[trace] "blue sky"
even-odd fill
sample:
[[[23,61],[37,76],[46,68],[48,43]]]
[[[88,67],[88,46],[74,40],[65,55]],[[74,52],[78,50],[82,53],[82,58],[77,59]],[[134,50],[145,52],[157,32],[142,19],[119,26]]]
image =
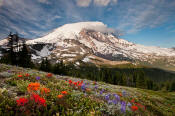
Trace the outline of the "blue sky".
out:
[[[120,30],[124,32],[123,38],[132,42],[152,46],[171,47],[175,47],[175,0],[0,0],[0,38],[5,38],[10,31],[14,32],[18,32],[22,37],[29,38],[36,38],[44,35],[56,28],[64,24],[69,23],[84,21],[100,21],[107,25],[107,26],[117,30]]]

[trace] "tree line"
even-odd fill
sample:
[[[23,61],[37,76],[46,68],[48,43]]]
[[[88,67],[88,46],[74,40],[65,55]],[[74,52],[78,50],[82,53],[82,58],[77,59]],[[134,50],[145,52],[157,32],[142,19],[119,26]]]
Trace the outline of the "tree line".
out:
[[[47,72],[51,72],[55,74],[72,76],[84,79],[88,79],[91,80],[104,82],[116,85],[126,86],[139,88],[153,90],[157,91],[158,90],[171,91],[175,91],[175,80],[172,78],[166,81],[157,81],[145,73],[149,73],[153,71],[152,70],[149,72],[145,69],[131,68],[124,69],[118,68],[96,67],[95,65],[84,64],[79,66],[78,67],[73,64],[75,63],[64,64],[63,61],[61,61],[53,65],[51,65],[51,64],[47,58],[45,59],[43,59],[43,60],[39,68],[39,69]],[[157,80],[159,80],[159,73],[161,74],[159,70],[155,70],[154,73],[157,73]],[[161,72],[164,73],[166,72]]]

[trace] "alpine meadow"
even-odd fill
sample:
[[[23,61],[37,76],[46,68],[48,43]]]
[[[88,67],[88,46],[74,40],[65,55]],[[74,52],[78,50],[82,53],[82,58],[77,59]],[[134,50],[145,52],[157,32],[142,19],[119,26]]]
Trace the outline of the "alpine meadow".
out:
[[[84,0],[0,0],[0,95],[0,116],[175,116],[175,1],[173,0]]]

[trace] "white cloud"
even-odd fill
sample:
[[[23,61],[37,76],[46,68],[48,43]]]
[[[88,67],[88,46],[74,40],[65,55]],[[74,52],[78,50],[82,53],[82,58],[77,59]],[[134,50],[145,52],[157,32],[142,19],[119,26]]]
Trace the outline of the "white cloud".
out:
[[[86,29],[91,30],[92,30],[104,33],[115,33],[115,30],[111,28],[108,28],[107,25],[95,25],[97,26],[92,26],[86,27]]]
[[[158,1],[160,0],[150,1],[140,2],[139,5],[136,6],[135,4],[138,4],[139,1],[137,0],[136,1],[132,1],[125,3],[126,8],[121,10],[118,16],[119,16],[120,20],[119,21],[119,29],[125,30],[129,33],[135,33],[145,28],[152,28],[157,27],[157,26],[162,24],[166,21],[167,21],[170,16],[171,16],[173,12],[171,12],[170,8],[173,8],[169,6],[171,4],[166,3],[166,0],[164,0]]]
[[[107,6],[110,2],[112,0],[94,0],[94,4],[98,6]]]
[[[92,0],[76,0],[77,5],[81,7],[88,7],[90,5],[91,1]]]
[[[56,15],[54,16],[49,20],[53,21],[57,19],[63,18],[61,16],[57,15]]]
[[[80,0],[76,0],[77,5],[81,7],[88,7],[90,5],[91,1],[93,1],[93,4],[97,6],[106,6],[110,3],[117,3],[118,0]]]

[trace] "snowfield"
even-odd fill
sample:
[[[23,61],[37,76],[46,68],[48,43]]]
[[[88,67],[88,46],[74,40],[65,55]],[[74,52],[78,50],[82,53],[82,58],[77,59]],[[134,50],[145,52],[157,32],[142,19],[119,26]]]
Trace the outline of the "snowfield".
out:
[[[121,54],[125,53],[131,55],[132,53],[136,57],[137,55],[133,53],[149,54],[153,54],[159,56],[175,56],[175,52],[173,49],[167,48],[163,48],[152,46],[150,47],[132,43],[133,42],[129,42],[123,39],[119,39],[112,35],[113,34],[109,34],[107,35],[103,34],[104,30],[109,31],[107,30],[111,28],[107,28],[107,26],[101,22],[78,22],[80,23],[67,24],[60,27],[54,30],[54,31],[43,37],[32,40],[27,41],[27,44],[45,43],[56,43],[61,46],[66,47],[72,47],[76,45],[72,44],[68,44],[63,41],[66,39],[73,39],[77,40],[81,43],[90,48],[93,48],[94,52],[99,52],[103,54],[117,53]],[[83,36],[79,33],[84,29],[91,29],[92,31],[93,27],[95,31],[100,31],[98,32],[97,33],[97,37],[101,39],[106,41],[100,41],[92,37],[90,37],[87,39],[81,39],[85,36]],[[119,47],[119,48],[123,50],[120,51],[115,49]],[[102,28],[101,30],[98,28]],[[103,33],[102,31],[103,29]]]

